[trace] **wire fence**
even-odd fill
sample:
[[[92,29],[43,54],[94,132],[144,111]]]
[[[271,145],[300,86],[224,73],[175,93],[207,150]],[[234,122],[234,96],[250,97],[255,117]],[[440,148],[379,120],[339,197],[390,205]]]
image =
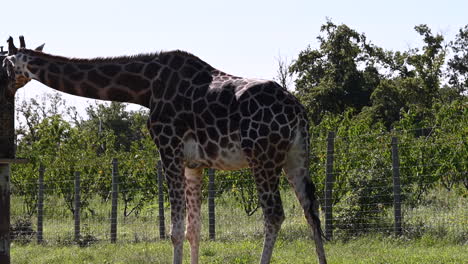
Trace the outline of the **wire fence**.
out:
[[[311,173],[317,187],[321,210],[322,224],[328,239],[348,238],[370,233],[380,233],[411,237],[417,237],[429,233],[445,236],[452,236],[465,241],[468,239],[467,178],[468,154],[466,137],[440,141],[431,140],[430,129],[426,129],[419,138],[406,137],[408,131],[396,133],[365,134],[352,137],[341,137],[329,132],[328,137],[316,141],[311,153]],[[11,216],[13,240],[20,242],[31,242],[87,245],[98,241],[125,242],[157,241],[168,237],[170,222],[170,208],[167,194],[168,190],[160,166],[146,172],[119,171],[119,163],[114,159],[106,172],[90,173],[71,172],[65,177],[55,180],[56,170],[52,168],[39,168],[32,181],[15,181],[16,174],[12,176]],[[263,216],[258,204],[255,184],[249,170],[230,172],[207,170],[204,176],[202,216],[202,239],[230,240],[248,238],[261,238],[263,234]],[[307,238],[312,236],[301,208],[286,180],[282,177],[281,186],[284,209],[286,217],[280,236],[288,239]]]

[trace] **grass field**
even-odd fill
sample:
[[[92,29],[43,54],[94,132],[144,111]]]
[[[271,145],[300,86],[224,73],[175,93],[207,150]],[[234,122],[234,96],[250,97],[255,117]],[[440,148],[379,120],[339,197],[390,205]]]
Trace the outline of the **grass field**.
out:
[[[427,237],[422,238],[416,241],[406,241],[376,236],[372,238],[368,237],[356,239],[345,243],[339,242],[328,243],[326,247],[329,263],[392,263],[451,264],[459,264],[468,263],[468,245],[456,245]],[[39,264],[118,263],[171,263],[172,248],[169,241],[151,243],[115,244],[101,243],[95,244],[89,247],[81,248],[77,246],[42,246],[33,244],[12,246],[12,264],[28,264],[32,263]],[[201,246],[200,263],[257,263],[261,252],[261,240],[252,241],[218,242],[204,241]],[[316,263],[313,241],[300,239],[293,241],[279,240],[275,248],[272,263]],[[185,263],[189,263],[188,244],[185,244]]]

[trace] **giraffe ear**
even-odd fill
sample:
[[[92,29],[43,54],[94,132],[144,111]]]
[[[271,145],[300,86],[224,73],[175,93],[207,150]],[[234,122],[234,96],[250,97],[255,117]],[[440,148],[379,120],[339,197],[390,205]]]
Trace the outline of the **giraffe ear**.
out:
[[[26,48],[25,39],[24,41],[24,36],[19,36],[20,44],[20,48]]]
[[[16,54],[18,49],[15,47],[14,42],[12,37],[10,36],[7,41],[8,43],[8,55],[14,55]]]
[[[35,48],[36,51],[41,51],[42,52],[45,45],[45,43],[43,43],[43,44]]]

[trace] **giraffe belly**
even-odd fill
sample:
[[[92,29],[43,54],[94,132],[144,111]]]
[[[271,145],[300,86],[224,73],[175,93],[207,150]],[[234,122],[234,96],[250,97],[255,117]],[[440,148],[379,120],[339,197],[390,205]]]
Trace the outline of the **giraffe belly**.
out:
[[[241,150],[240,145],[238,146],[234,146],[233,148],[229,149],[222,149],[221,148],[219,157],[215,160],[212,166],[213,168],[221,170],[237,170],[242,169],[248,167],[248,163],[245,156],[243,151]]]
[[[248,163],[238,141],[237,143],[234,142],[230,143],[227,148],[216,148],[216,150],[208,149],[192,138],[184,140],[184,162],[186,167],[191,168],[212,168],[222,170],[236,170],[248,167]]]

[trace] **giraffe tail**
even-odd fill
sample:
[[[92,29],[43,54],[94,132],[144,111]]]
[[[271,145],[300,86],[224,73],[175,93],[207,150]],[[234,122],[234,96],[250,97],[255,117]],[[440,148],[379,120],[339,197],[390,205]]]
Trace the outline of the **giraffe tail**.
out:
[[[319,236],[323,239],[327,241],[329,241],[326,237],[321,226],[321,221],[319,215],[319,203],[316,197],[316,190],[315,186],[312,181],[306,179],[305,183],[305,187],[306,191],[308,197],[312,202],[310,206],[309,212],[316,229]]]
[[[312,180],[310,173],[309,163],[310,159],[310,140],[308,120],[305,114],[302,118],[302,122],[300,122],[300,130],[301,136],[303,140],[303,147],[305,152],[305,156],[304,167],[306,171],[304,181],[306,195],[311,203],[309,209],[308,209],[312,224],[310,223],[313,229],[313,238],[315,242],[316,247],[316,251],[320,264],[327,264],[323,242],[324,240],[328,241],[321,227],[321,222],[319,216],[319,202],[316,196],[316,188]]]
[[[311,202],[309,210],[310,215],[316,227],[317,235],[322,239],[329,241],[325,235],[321,227],[321,221],[319,215],[319,203],[316,196],[316,187],[311,178],[309,165],[310,155],[310,141],[309,126],[307,116],[303,114],[302,118],[302,122],[300,122],[299,129],[301,136],[303,139],[305,151],[306,160],[304,165],[306,172],[307,177],[304,181],[305,186],[306,194]]]

